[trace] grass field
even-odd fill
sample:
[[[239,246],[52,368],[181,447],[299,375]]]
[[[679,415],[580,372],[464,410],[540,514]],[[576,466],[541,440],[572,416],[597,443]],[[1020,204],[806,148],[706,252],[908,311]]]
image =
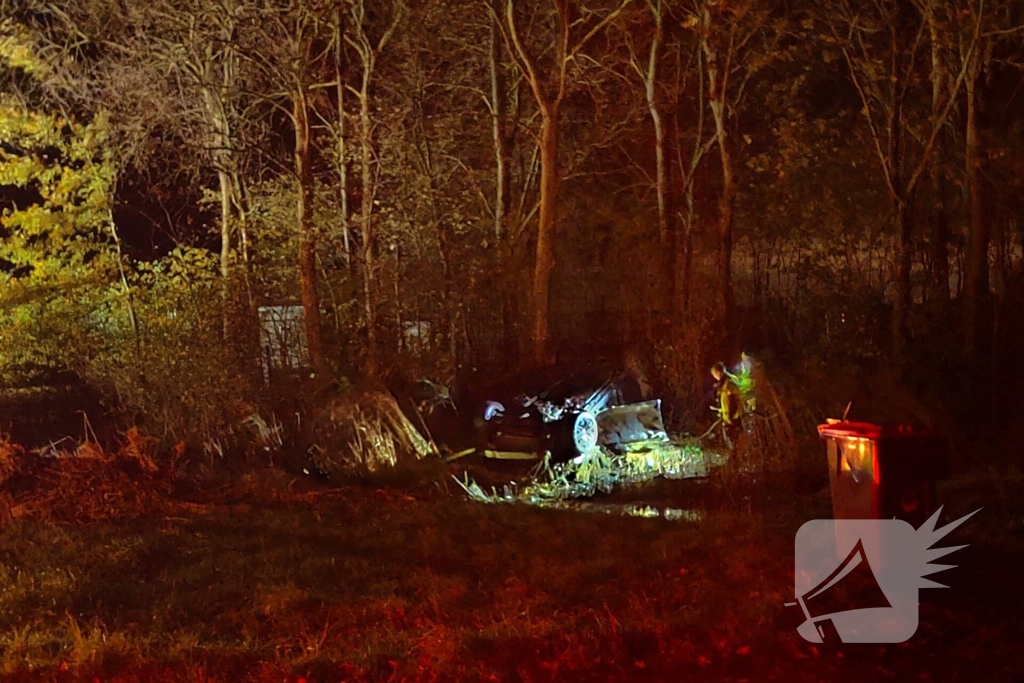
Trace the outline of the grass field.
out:
[[[793,599],[793,538],[803,521],[831,515],[827,489],[784,481],[727,486],[714,482],[660,482],[616,497],[658,501],[704,512],[698,523],[470,503],[438,466],[390,485],[366,482],[319,488],[269,472],[250,475],[229,488],[198,490],[159,489],[151,478],[137,478],[137,488],[160,490],[125,501],[111,498],[101,514],[77,514],[75,505],[10,517],[0,529],[0,678],[13,681],[397,681],[874,680],[948,681],[1013,680],[1024,676],[1017,649],[1024,640],[1020,570],[1024,563],[1024,489],[1019,476],[989,474],[951,480],[941,490],[950,518],[983,505],[985,510],[948,538],[949,544],[971,543],[949,562],[961,565],[932,578],[952,588],[921,591],[921,625],[911,642],[899,645],[813,647],[796,634],[801,611],[782,604]],[[101,495],[75,489],[66,496]]]

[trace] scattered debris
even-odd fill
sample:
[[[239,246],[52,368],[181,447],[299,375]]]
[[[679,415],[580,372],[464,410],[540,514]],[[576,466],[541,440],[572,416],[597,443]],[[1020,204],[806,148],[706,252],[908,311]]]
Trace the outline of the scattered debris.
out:
[[[504,460],[539,460],[538,454],[529,452],[518,452],[504,451],[486,450],[478,451],[481,456],[489,459]],[[469,449],[469,452],[473,452],[477,449]]]
[[[471,478],[467,471],[462,479],[452,476],[473,501],[488,503],[523,503],[547,507],[593,496],[598,493],[610,493],[615,488],[649,481],[659,477],[678,479],[707,477],[709,468],[724,464],[724,456],[704,450],[697,439],[669,441],[657,439],[629,444],[625,452],[615,453],[604,447],[597,447],[587,454],[565,462],[553,462],[547,456],[531,471],[524,484],[510,483],[492,487],[489,493]]]
[[[599,443],[615,448],[632,444],[658,441],[667,443],[670,439],[665,429],[660,399],[638,403],[610,407],[597,414],[599,433]]]
[[[444,461],[447,463],[452,462],[466,456],[477,452],[477,450],[474,446],[449,455],[444,458]],[[532,457],[534,457],[533,454],[528,454]]]

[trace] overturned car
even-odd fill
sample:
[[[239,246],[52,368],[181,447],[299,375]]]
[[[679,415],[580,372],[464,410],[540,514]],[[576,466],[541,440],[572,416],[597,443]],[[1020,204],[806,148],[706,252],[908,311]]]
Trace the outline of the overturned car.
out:
[[[627,371],[592,368],[580,370],[561,367],[549,367],[538,371],[517,375],[480,394],[473,402],[473,416],[478,448],[520,452],[549,453],[554,462],[576,459],[601,445],[614,450],[629,443],[654,440],[668,440],[663,423],[659,401],[645,401],[639,380]]]

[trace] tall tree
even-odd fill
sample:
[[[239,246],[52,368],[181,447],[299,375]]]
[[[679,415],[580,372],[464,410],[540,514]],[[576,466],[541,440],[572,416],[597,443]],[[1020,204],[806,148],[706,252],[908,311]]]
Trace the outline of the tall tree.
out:
[[[981,135],[980,110],[982,106],[980,78],[991,68],[999,44],[1007,40],[1016,45],[1024,31],[1024,16],[1014,14],[1016,4],[997,0],[961,0],[956,6],[959,17],[969,20],[955,24],[960,27],[955,40],[956,67],[962,72],[965,103],[964,122],[964,149],[965,179],[968,201],[968,233],[964,283],[964,349],[967,360],[975,361],[980,344],[983,310],[991,288],[989,266],[992,216],[985,213],[989,203],[984,195],[982,164],[986,156]]]
[[[361,186],[360,230],[361,234],[360,259],[363,287],[363,312],[366,329],[367,356],[369,363],[368,372],[372,375],[377,374],[377,323],[375,309],[376,281],[374,209],[379,167],[375,148],[372,86],[378,59],[394,35],[405,13],[404,0],[391,0],[388,14],[378,27],[367,13],[365,0],[348,0],[350,24],[344,38],[357,55],[360,70],[357,85],[347,87],[357,99],[359,110],[359,135]]]
[[[735,302],[733,275],[734,225],[734,208],[737,188],[735,157],[738,149],[734,140],[739,114],[747,93],[747,84],[752,76],[778,57],[775,50],[779,35],[770,21],[772,7],[767,1],[755,0],[725,4],[710,0],[696,0],[690,9],[690,19],[685,23],[696,31],[702,58],[700,62],[720,165],[721,185],[718,203],[718,217],[716,267],[722,314],[727,327],[733,323]]]
[[[297,266],[301,301],[304,311],[308,350],[313,368],[321,371],[326,363],[320,311],[320,298],[317,281],[317,231],[313,219],[314,188],[313,165],[314,153],[311,131],[313,93],[325,86],[318,76],[323,72],[326,42],[324,35],[330,17],[324,16],[326,9],[314,0],[295,0],[283,6],[271,2],[259,9],[254,41],[242,55],[258,66],[269,83],[267,100],[288,118],[293,134],[292,169],[296,182],[296,223],[298,234]]]
[[[491,281],[497,285],[478,292],[489,300],[488,307],[501,311],[502,355],[513,362],[520,357],[522,306],[518,305],[524,289],[514,284],[527,259],[524,240],[529,234],[526,229],[538,212],[537,187],[539,156],[531,128],[536,115],[530,108],[524,80],[504,45],[500,17],[492,12],[478,21],[451,22],[452,13],[460,12],[469,18],[479,12],[480,0],[469,0],[461,5],[448,4],[437,22],[431,38],[424,37],[424,50],[431,51],[442,50],[447,57],[431,91],[446,98],[428,104],[434,112],[435,143],[440,153],[456,163],[476,200],[458,212],[464,216],[479,216],[491,225],[478,242],[486,248],[481,254],[462,254],[463,261],[469,258],[497,276]],[[463,130],[450,145],[437,145],[438,140],[449,137],[439,129],[447,117],[437,114],[442,111],[458,114],[451,123],[457,131],[466,124],[465,111],[477,111],[482,102],[489,127],[488,140],[477,140],[475,130]],[[477,153],[481,146],[488,143],[492,153],[485,160]],[[449,249],[452,245],[446,238],[445,245]]]
[[[661,301],[671,311],[674,280],[672,274],[674,263],[673,255],[674,221],[676,215],[671,196],[671,156],[666,137],[663,108],[659,93],[660,80],[659,72],[665,48],[665,23],[668,18],[664,0],[646,0],[647,12],[651,24],[648,30],[650,37],[646,56],[640,56],[632,39],[627,41],[630,66],[639,78],[643,89],[644,99],[652,124],[654,135],[655,169],[654,180],[657,209],[658,241],[661,256],[658,281],[661,286]],[[631,33],[625,33],[628,39]]]
[[[175,86],[179,98],[173,114],[179,118],[168,125],[199,155],[200,166],[216,174],[220,230],[219,260],[223,298],[226,304],[232,293],[232,251],[235,247],[241,257],[244,279],[248,284],[248,251],[247,210],[241,166],[243,93],[245,89],[240,72],[239,33],[252,8],[241,0],[229,0],[212,4],[191,1],[155,0],[137,7],[129,6],[128,10],[136,35],[120,39],[125,57],[138,55],[146,58],[153,76]],[[228,333],[229,310],[224,308],[225,335]]]
[[[334,158],[337,176],[343,250],[346,265],[351,264],[350,219],[348,167],[348,134],[346,122],[347,116],[345,104],[346,87],[344,77],[344,67],[345,63],[344,14],[340,5],[335,10],[332,28],[332,40],[334,51],[334,66],[336,117],[334,125],[328,127],[335,139],[336,152]]]
[[[920,12],[926,25],[930,49],[931,111],[931,126],[939,128],[929,172],[930,196],[931,203],[928,213],[928,220],[931,230],[930,240],[931,279],[928,296],[936,305],[936,311],[944,312],[950,302],[949,277],[949,214],[947,206],[949,198],[947,172],[947,143],[948,133],[945,129],[944,113],[950,82],[950,59],[949,54],[953,47],[953,36],[950,29],[952,4],[938,0],[917,0]]]
[[[928,169],[938,138],[967,75],[969,59],[965,59],[939,110],[928,118],[922,130],[914,129],[911,94],[918,83],[918,59],[927,27],[916,9],[898,0],[886,0],[873,3],[867,11],[847,0],[838,1],[823,8],[834,41],[842,53],[851,79],[863,106],[862,111],[871,132],[874,147],[889,195],[897,252],[893,275],[895,290],[892,300],[892,354],[898,365],[904,363],[907,338],[907,320],[911,303],[911,276],[914,247],[912,236],[912,207],[923,173]],[[974,21],[966,51],[971,55],[976,50],[980,24]],[[916,154],[912,146],[915,140],[920,141]]]
[[[571,84],[571,68],[583,49],[626,9],[632,0],[623,0],[609,10],[599,11],[589,7],[575,7],[566,0],[552,0],[553,14],[548,35],[537,44],[544,46],[539,48],[528,40],[529,35],[522,25],[524,19],[515,0],[505,0],[503,7],[495,1],[488,5],[492,14],[500,19],[507,46],[528,84],[541,118],[538,140],[540,167],[540,197],[531,305],[533,357],[535,362],[542,363],[547,359],[550,338],[549,309],[551,274],[555,264],[554,247],[558,191],[560,182],[559,157],[561,109]]]
[[[493,203],[494,235],[496,240],[500,240],[507,229],[506,223],[509,210],[509,142],[505,84],[504,71],[501,58],[502,49],[499,24],[497,16],[491,15],[489,25],[488,56],[487,60],[490,85],[490,98],[485,100],[490,111],[492,122],[492,136],[494,151],[494,162],[495,186]]]
[[[681,37],[674,45],[674,69],[671,92],[676,174],[678,179],[675,183],[679,206],[676,212],[678,223],[671,254],[673,275],[672,292],[675,313],[684,314],[690,310],[694,253],[694,237],[697,220],[696,183],[697,171],[716,140],[713,130],[709,135],[707,121],[706,80],[703,65],[703,54],[698,41],[687,41]],[[691,14],[683,24],[683,28],[691,28],[697,24],[696,16]],[[684,121],[691,122],[688,127]]]

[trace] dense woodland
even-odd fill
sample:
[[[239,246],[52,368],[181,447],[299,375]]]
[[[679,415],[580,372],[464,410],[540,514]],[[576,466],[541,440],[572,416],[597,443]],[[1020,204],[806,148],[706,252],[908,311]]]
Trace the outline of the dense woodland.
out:
[[[890,372],[892,384],[969,426],[1013,419],[1024,372],[1020,339],[1024,331],[1024,6],[1012,0],[447,0],[60,0],[0,0],[0,299],[0,371],[8,387],[72,372],[129,420],[148,423],[153,433],[209,440],[245,416],[266,392],[260,367],[259,306],[302,305],[310,366],[323,377],[431,379],[456,389],[528,362],[610,352],[638,358],[663,396],[699,399],[708,363],[748,349],[793,372],[793,394],[831,389],[845,405],[847,379]]]

